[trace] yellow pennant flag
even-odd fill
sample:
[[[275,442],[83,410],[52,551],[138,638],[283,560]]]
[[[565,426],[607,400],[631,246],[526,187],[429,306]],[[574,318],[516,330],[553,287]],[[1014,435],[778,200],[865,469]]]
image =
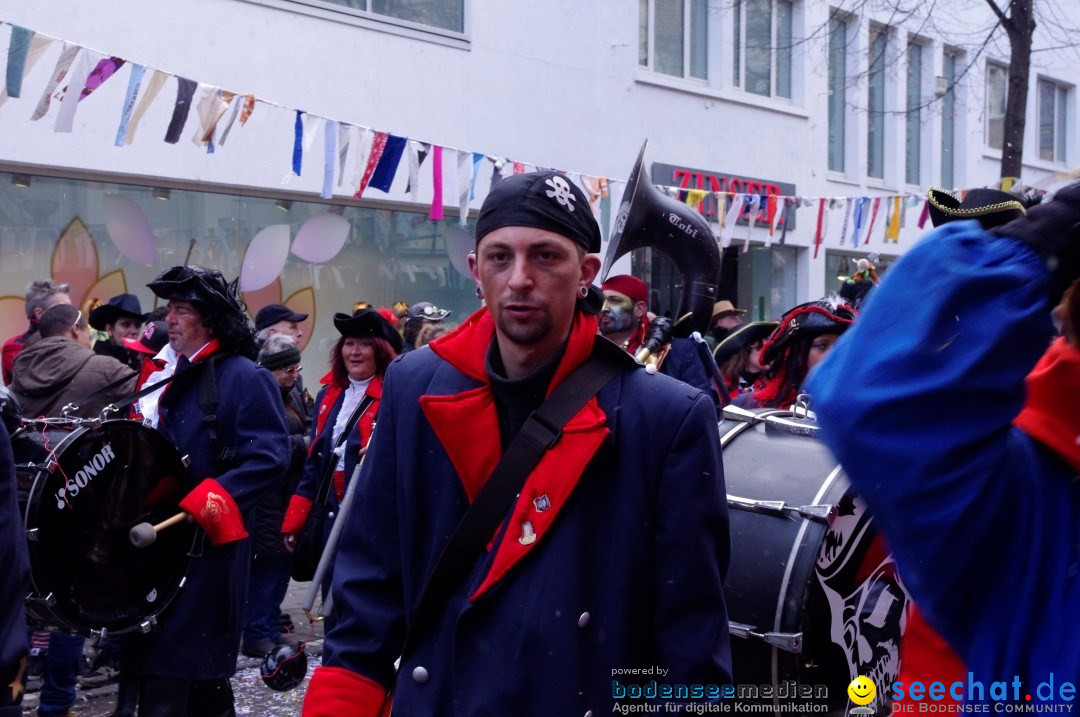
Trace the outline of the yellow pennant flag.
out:
[[[886,231],[886,239],[890,240],[894,243],[898,243],[898,238],[900,230],[902,209],[902,198],[896,195],[893,199],[893,207],[891,220]]]

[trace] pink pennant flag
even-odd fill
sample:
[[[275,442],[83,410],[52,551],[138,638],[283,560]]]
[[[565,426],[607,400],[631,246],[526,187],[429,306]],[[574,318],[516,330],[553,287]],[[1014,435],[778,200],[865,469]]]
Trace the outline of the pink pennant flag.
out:
[[[929,201],[925,199],[923,206],[917,225],[920,230],[924,228],[926,222],[929,216]]]
[[[513,174],[516,175],[525,173],[525,167],[524,163],[515,161],[513,164]]]
[[[443,190],[442,169],[443,147],[434,144],[432,148],[433,188],[433,198],[429,214],[429,218],[435,221],[441,221],[444,217],[442,195]]]

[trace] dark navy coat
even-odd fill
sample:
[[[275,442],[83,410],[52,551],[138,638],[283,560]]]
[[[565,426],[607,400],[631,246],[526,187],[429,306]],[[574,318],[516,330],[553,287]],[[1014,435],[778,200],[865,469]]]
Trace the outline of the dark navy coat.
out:
[[[351,694],[353,715],[373,714],[378,691],[394,687],[394,712],[407,715],[598,715],[612,712],[613,670],[658,667],[668,671],[663,677],[614,677],[622,683],[721,684],[730,682],[728,625],[722,587],[729,559],[728,522],[715,412],[712,401],[699,391],[661,375],[647,375],[626,355],[627,366],[565,428],[562,436],[530,476],[490,550],[462,580],[436,624],[401,665],[396,681],[393,665],[424,584],[448,538],[501,454],[498,421],[483,365],[494,323],[483,309],[437,343],[398,358],[388,371],[379,418],[338,556],[333,586],[337,624],[325,642],[323,664],[309,688],[304,715],[333,714],[335,695]],[[587,355],[596,329],[595,318],[579,316],[555,383]]]
[[[29,591],[29,568],[26,539],[23,530],[23,518],[19,515],[12,448],[6,429],[0,424],[0,517],[0,575],[4,576],[0,584],[0,717],[19,717],[23,710],[17,705],[21,700],[21,691],[14,702],[10,684],[18,675],[29,650],[26,620],[25,598]],[[18,686],[20,691],[25,683],[24,679]]]
[[[189,472],[195,484],[208,477],[214,477],[238,505],[246,525],[250,525],[253,509],[264,493],[280,482],[290,463],[289,439],[277,384],[270,372],[245,358],[231,355],[218,357],[215,363],[218,397],[216,429],[220,446],[236,448],[235,460],[228,466],[210,453],[208,429],[203,409],[198,405],[198,370],[178,368],[176,377],[161,396],[159,429],[173,441],[182,455],[190,456]],[[229,678],[235,671],[242,627],[250,558],[250,538],[215,547],[200,530],[197,549],[187,573],[187,583],[163,617],[158,630],[151,634],[140,670],[143,675],[203,680]]]

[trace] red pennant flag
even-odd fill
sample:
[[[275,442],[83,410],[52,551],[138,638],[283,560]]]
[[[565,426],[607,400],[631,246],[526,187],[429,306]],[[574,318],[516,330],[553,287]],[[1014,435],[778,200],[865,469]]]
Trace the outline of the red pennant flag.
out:
[[[819,208],[814,245],[814,251],[813,258],[817,259],[822,237],[822,229],[826,202],[827,198],[819,198]]]
[[[375,132],[373,141],[363,175],[358,189],[354,195],[354,199],[360,199],[363,193],[367,187],[372,175],[382,156],[385,149],[389,135],[385,132]]]

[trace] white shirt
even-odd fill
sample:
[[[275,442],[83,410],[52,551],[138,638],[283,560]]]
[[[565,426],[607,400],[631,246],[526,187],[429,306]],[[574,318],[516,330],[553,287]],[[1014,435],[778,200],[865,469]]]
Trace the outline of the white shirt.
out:
[[[153,359],[164,362],[164,367],[148,376],[144,384],[148,386],[172,376],[175,371],[179,356],[170,345],[166,344]],[[158,424],[158,403],[165,386],[163,386],[157,390],[139,399],[139,411],[143,418],[144,422],[152,427],[157,428]]]
[[[349,419],[364,396],[371,381],[371,376],[367,380],[357,381],[350,378],[350,386],[345,390],[343,402],[334,426],[331,438],[332,443],[336,445]],[[347,440],[334,450],[338,463],[342,461]]]

